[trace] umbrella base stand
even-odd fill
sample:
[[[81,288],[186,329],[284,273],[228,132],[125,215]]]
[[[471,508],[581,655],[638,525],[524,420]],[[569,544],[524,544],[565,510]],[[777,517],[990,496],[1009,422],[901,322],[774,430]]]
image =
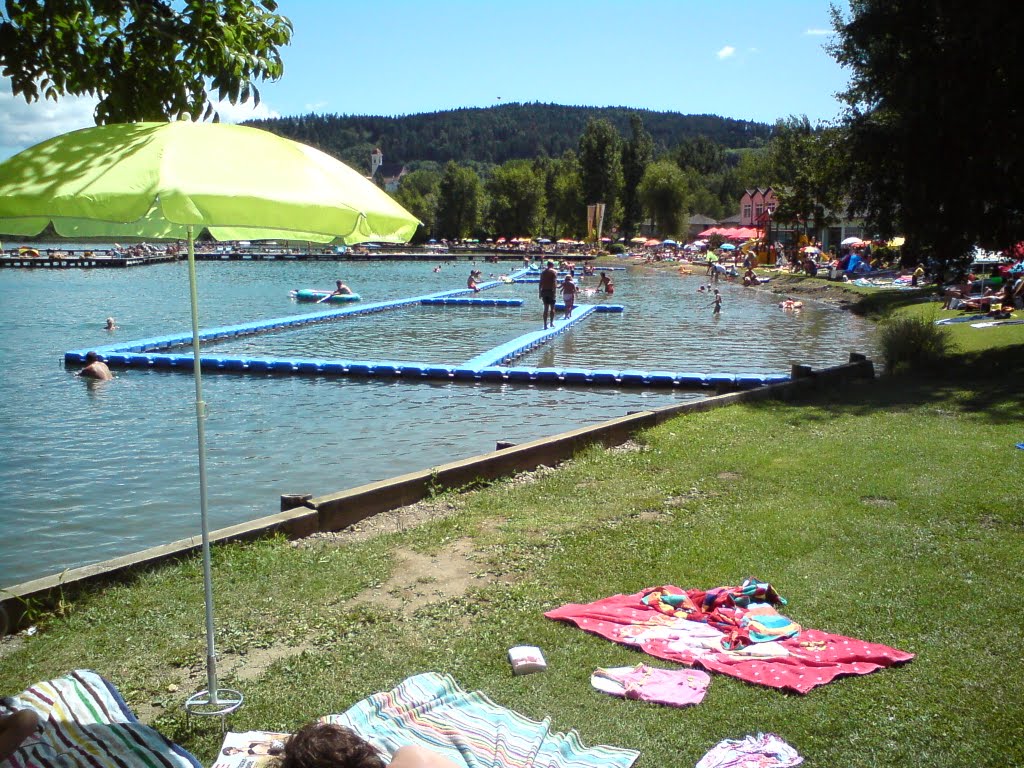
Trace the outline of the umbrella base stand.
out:
[[[188,698],[184,705],[187,717],[194,715],[204,717],[220,717],[222,734],[226,732],[226,717],[238,710],[244,704],[244,695],[238,691],[231,689],[218,688],[215,695],[211,696],[208,691],[201,691]]]

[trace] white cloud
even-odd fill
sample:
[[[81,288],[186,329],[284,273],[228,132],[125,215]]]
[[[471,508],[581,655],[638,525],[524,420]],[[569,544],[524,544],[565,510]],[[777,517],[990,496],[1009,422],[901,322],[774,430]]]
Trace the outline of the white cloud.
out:
[[[833,34],[833,30],[828,28],[810,28],[805,31],[804,35],[815,36],[824,36]]]
[[[227,101],[213,102],[212,104],[219,114],[221,121],[229,123],[239,123],[247,120],[275,118],[281,116],[278,112],[268,107],[266,101],[261,101],[258,106],[253,106],[252,100],[234,105]]]
[[[720,59],[725,59],[730,57],[734,55],[736,50],[733,46],[725,46],[717,52],[717,57]]]
[[[0,161],[42,141],[64,133],[94,125],[94,110],[98,100],[94,97],[63,96],[57,101],[43,100],[27,104],[23,97],[13,95],[9,79],[0,79]],[[214,103],[222,121],[236,123],[251,119],[279,117],[279,113],[262,102],[257,108],[250,102],[233,105],[226,101]]]
[[[305,104],[305,112],[310,113],[321,113],[324,108],[328,106],[329,102],[327,101],[317,101],[319,102]]]
[[[12,94],[10,83],[7,79],[0,81],[0,160],[51,137],[74,130],[94,125],[93,114],[97,101],[94,97],[81,97],[69,96],[61,98],[56,102],[47,99],[27,104],[23,97]]]

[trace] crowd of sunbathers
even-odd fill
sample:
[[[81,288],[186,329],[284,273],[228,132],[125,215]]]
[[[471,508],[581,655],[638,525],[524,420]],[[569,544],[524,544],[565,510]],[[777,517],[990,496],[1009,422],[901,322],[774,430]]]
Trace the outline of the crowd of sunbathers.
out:
[[[983,287],[985,281],[979,280],[973,275],[963,273],[944,289],[943,309],[958,309],[966,311],[983,312],[996,317],[1008,317],[1014,309],[1024,308],[1024,269],[1012,275],[1008,274],[1002,278],[1002,285]],[[980,293],[973,292],[976,286],[982,288]]]

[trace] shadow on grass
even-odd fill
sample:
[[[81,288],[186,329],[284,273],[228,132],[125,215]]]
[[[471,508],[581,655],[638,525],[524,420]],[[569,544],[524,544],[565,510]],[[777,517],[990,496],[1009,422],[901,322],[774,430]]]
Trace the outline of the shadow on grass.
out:
[[[915,407],[925,403],[944,402],[951,409],[980,416],[992,424],[1008,424],[1024,420],[1024,344],[950,356],[941,370],[882,377],[869,387],[858,381],[829,392],[789,401],[794,404],[825,406],[828,413],[810,412],[796,419],[809,423],[826,420],[830,414],[867,414],[879,411]]]

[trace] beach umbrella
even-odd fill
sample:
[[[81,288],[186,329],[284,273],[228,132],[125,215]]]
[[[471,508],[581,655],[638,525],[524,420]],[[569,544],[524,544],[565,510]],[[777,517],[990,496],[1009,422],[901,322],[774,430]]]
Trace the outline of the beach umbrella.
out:
[[[289,239],[324,243],[407,242],[418,228],[419,221],[364,176],[323,152],[258,129],[234,124],[181,122],[114,124],[78,130],[44,141],[0,163],[0,233],[32,237],[50,225],[62,237],[166,239],[187,240],[195,382],[207,652],[207,689],[190,698],[186,707],[208,714],[227,714],[242,704],[241,693],[219,688],[216,675],[211,571],[207,515],[204,421],[194,246],[194,239],[204,229],[217,240]]]
[[[860,238],[851,236],[846,238],[841,241],[841,245],[848,246],[860,245],[863,242]]]
[[[722,250],[729,251],[735,250],[736,246],[730,243],[725,243],[720,246],[721,251]]]

